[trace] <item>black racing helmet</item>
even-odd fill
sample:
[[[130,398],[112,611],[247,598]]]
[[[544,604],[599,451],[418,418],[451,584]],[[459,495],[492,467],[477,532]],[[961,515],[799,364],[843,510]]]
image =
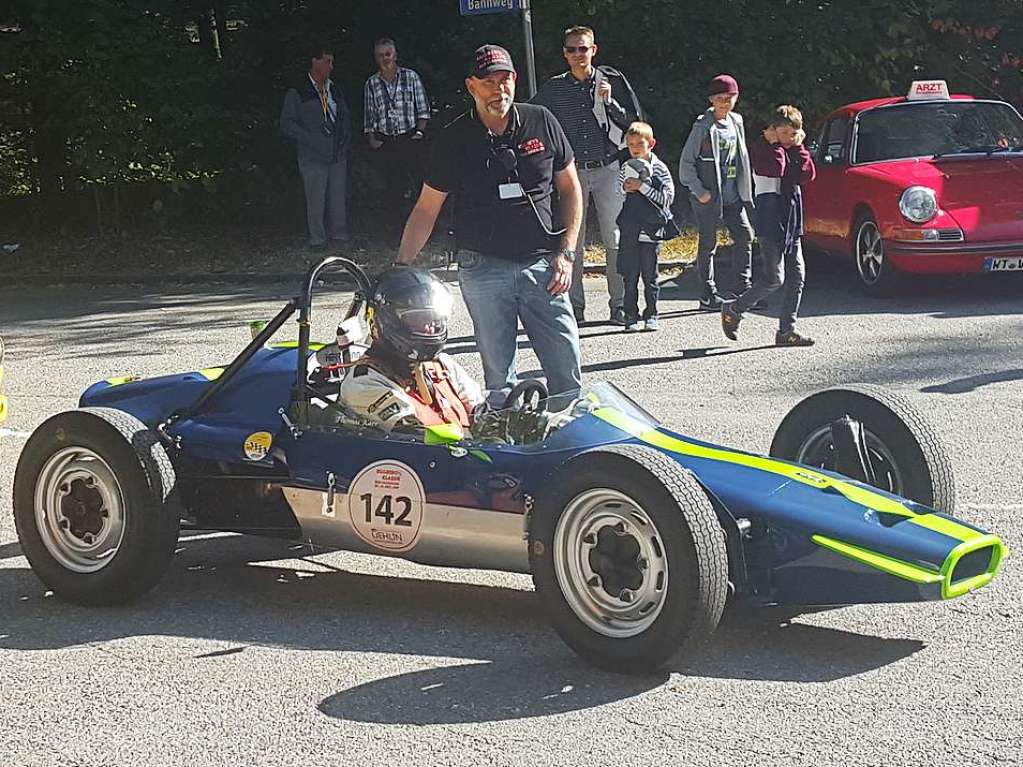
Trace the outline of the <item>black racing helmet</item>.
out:
[[[414,362],[433,359],[445,346],[448,336],[448,324],[453,302],[450,292],[440,281],[428,272],[405,266],[396,266],[377,276],[369,301],[368,322],[374,345],[380,345],[390,350],[398,356]]]

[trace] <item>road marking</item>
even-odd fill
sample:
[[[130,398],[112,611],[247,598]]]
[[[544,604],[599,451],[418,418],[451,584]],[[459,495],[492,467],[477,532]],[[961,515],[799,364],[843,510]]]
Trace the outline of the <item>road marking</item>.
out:
[[[26,439],[31,436],[31,432],[26,432],[0,428],[0,438],[7,437]]]
[[[982,510],[1011,510],[1016,511],[1023,510],[1023,504],[978,504],[968,503],[963,505],[971,509]]]

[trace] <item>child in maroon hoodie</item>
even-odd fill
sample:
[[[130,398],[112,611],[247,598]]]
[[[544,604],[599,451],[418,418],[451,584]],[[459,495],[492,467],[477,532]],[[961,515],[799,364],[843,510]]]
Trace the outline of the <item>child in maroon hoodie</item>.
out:
[[[721,317],[724,333],[729,339],[736,340],[742,315],[756,303],[784,286],[779,328],[775,340],[777,346],[812,346],[814,339],[796,332],[795,325],[805,280],[805,268],[801,245],[803,226],[802,185],[815,177],[815,168],[810,152],[802,145],[805,138],[800,111],[792,106],[779,106],[768,126],[750,148],[750,158],[755,187],[755,227],[763,262],[763,277],[733,301],[723,304]]]

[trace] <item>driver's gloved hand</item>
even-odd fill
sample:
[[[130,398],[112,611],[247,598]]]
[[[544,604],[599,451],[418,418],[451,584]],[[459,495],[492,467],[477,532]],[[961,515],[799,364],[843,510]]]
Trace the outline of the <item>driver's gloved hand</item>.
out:
[[[473,423],[491,413],[495,410],[487,400],[483,400],[473,407],[470,415]]]
[[[543,441],[547,432],[549,419],[546,413],[524,410],[510,410],[507,415],[507,433],[513,444],[519,445],[536,443]]]
[[[492,409],[488,403],[484,402],[476,406],[472,412],[472,425],[469,431],[475,439],[484,442],[506,444],[510,442],[506,429],[507,423],[503,413]]]

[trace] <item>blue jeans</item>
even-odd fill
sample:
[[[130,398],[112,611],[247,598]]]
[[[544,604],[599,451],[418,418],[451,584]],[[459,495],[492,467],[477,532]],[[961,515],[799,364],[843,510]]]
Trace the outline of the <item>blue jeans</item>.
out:
[[[458,276],[460,288],[470,314],[484,369],[485,386],[489,391],[488,399],[497,406],[503,403],[504,397],[518,381],[516,370],[518,323],[520,319],[545,374],[549,392],[574,397],[581,386],[581,362],[578,329],[567,293],[555,297],[546,290],[554,270],[551,264],[545,257],[519,262],[464,250],[458,256]]]
[[[635,324],[640,318],[638,303],[638,292],[640,277],[643,281],[645,306],[642,316],[644,321],[658,316],[657,303],[659,295],[658,272],[658,262],[661,246],[661,242],[627,242],[623,240],[620,247],[618,266],[623,276],[625,293],[623,306],[627,324]]]
[[[731,235],[734,243],[732,251],[732,282],[735,292],[740,293],[749,288],[751,281],[751,262],[754,233],[745,205],[741,202],[721,207],[716,197],[704,204],[691,197],[692,205],[699,231],[697,265],[702,297],[707,298],[718,293],[715,277],[714,258],[716,254],[718,224],[722,221]]]
[[[758,301],[783,288],[783,297],[779,315],[779,334],[787,334],[794,330],[805,282],[805,266],[801,244],[801,239],[797,237],[792,247],[785,252],[783,241],[772,239],[760,239],[761,253],[763,264],[763,278],[754,282],[753,286],[741,294],[731,306],[733,312],[740,314],[746,311]]]

